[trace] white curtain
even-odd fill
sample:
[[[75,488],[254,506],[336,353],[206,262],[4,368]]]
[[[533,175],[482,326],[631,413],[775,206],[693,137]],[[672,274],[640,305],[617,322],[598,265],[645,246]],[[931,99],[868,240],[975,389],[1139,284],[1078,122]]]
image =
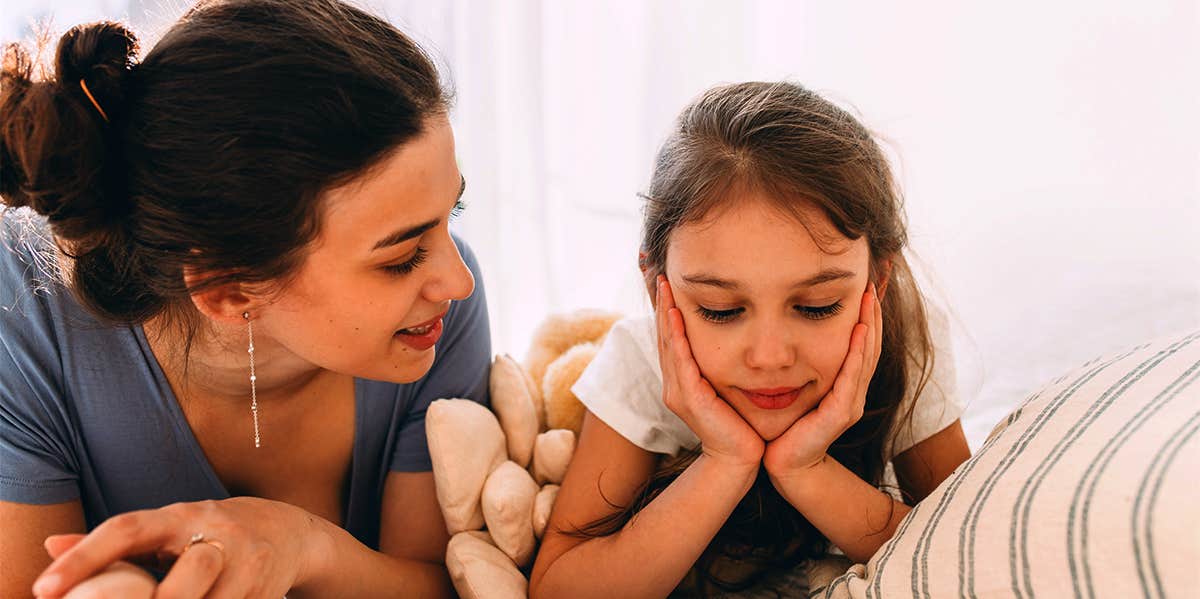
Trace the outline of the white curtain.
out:
[[[443,58],[459,93],[454,119],[470,204],[461,228],[482,258],[498,350],[524,355],[534,326],[549,313],[590,306],[634,313],[647,306],[635,266],[640,204],[635,194],[646,187],[653,155],[677,111],[704,88],[723,81],[792,78],[851,108],[885,139],[906,193],[913,249],[924,267],[929,291],[949,307],[956,321],[956,352],[969,436],[976,445],[1002,413],[1047,380],[1100,353],[1200,326],[1200,12],[1194,0],[977,3],[939,2],[883,3],[662,1],[590,2],[475,0],[378,0],[373,4]]]
[[[924,266],[928,289],[956,317],[956,351],[968,436],[976,445],[1002,413],[1047,380],[1100,353],[1200,326],[1200,26],[1197,0],[972,3],[950,2],[881,3],[766,0],[741,2],[696,1],[364,0],[431,49],[453,79],[459,97],[453,116],[469,206],[459,228],[481,258],[491,310],[496,351],[524,355],[534,328],[548,314],[587,306],[636,313],[647,306],[636,268],[640,202],[655,151],[679,109],[710,84],[751,79],[792,78],[849,107],[884,138],[907,197],[913,249]],[[122,3],[133,21],[151,27],[181,11],[179,0],[6,1],[0,11],[0,33],[37,11],[102,12]]]

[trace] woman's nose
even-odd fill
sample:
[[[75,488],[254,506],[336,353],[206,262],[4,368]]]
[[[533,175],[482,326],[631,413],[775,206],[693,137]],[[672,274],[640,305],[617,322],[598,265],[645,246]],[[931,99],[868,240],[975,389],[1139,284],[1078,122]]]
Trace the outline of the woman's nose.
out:
[[[436,303],[452,300],[463,300],[471,296],[474,290],[475,282],[473,274],[463,260],[453,239],[447,236],[447,250],[442,252],[439,261],[434,265],[433,274],[426,283],[423,291],[427,300]]]

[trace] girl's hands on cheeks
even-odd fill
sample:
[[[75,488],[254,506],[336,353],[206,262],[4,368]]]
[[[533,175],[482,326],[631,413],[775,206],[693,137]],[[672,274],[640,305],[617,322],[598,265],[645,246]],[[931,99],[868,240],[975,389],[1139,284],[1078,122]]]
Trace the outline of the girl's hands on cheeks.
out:
[[[321,547],[312,516],[301,509],[284,503],[251,497],[238,497],[224,500],[174,504],[159,509],[130,512],[110,518],[85,536],[56,536],[48,538],[45,545],[55,560],[33,585],[37,597],[56,598],[151,596],[158,598],[280,598],[301,579],[312,555]],[[141,594],[146,581],[135,576],[137,568],[124,562],[171,563],[166,576],[155,589],[153,579],[139,571],[149,582],[150,594]],[[203,541],[188,544],[195,533],[203,533]],[[111,588],[127,589],[115,595],[105,592]]]
[[[847,355],[830,391],[822,398],[817,407],[800,418],[780,436],[766,446],[763,463],[773,481],[802,474],[825,459],[830,445],[861,418],[865,406],[867,391],[881,353],[882,337],[882,313],[876,292],[875,284],[871,283],[861,299],[860,319],[853,329]]]
[[[757,469],[762,459],[765,445],[758,433],[717,394],[711,384],[703,377],[691,351],[686,334],[681,311],[676,307],[670,285],[666,278],[660,274],[657,278],[655,307],[658,337],[658,353],[663,379],[663,397],[665,405],[682,419],[701,440],[702,450],[705,455],[737,467]]]

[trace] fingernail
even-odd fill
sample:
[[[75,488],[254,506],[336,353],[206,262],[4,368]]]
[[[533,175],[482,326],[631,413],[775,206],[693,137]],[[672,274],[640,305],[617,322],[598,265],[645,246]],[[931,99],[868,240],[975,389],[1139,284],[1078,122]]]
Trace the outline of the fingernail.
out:
[[[35,583],[33,590],[36,595],[48,595],[56,591],[60,581],[60,576],[56,574],[51,574],[39,578]]]

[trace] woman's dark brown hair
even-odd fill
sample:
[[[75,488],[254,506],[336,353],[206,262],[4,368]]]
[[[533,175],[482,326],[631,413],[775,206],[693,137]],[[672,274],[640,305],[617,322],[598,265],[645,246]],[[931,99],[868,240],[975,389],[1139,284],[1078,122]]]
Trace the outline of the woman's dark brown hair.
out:
[[[383,20],[336,0],[202,0],[184,15],[139,62],[135,35],[118,23],[98,23],[71,28],[59,41],[52,73],[41,74],[29,52],[14,44],[5,47],[0,75],[0,195],[9,207],[27,206],[46,217],[59,248],[71,258],[67,279],[83,306],[107,321],[135,324],[185,305],[191,292],[228,282],[279,283],[295,272],[320,227],[320,193],[362,175],[396,149],[419,135],[430,117],[445,114],[450,100],[431,61],[410,39]],[[184,282],[184,269],[205,274],[190,289]]]
[[[829,454],[866,481],[879,485],[891,448],[885,447],[891,429],[911,424],[911,407],[902,410],[903,399],[920,395],[931,371],[933,357],[923,300],[902,252],[907,242],[902,198],[895,185],[886,158],[870,132],[851,115],[811,91],[792,83],[749,82],[712,88],[684,110],[659,153],[645,202],[641,265],[649,283],[664,271],[671,232],[685,224],[700,222],[717,207],[729,204],[738,189],[758,189],[810,231],[816,230],[805,219],[803,207],[817,206],[845,238],[868,240],[873,282],[888,276],[887,293],[882,297],[883,322],[882,353],[869,388],[863,418],[832,444]],[[713,588],[734,591],[753,587],[773,572],[791,568],[828,552],[828,540],[777,492],[762,469],[757,480],[713,540],[685,582],[690,594],[706,594]],[[689,452],[663,462],[632,503],[576,531],[585,536],[604,536],[616,532],[681,474],[699,453]]]

